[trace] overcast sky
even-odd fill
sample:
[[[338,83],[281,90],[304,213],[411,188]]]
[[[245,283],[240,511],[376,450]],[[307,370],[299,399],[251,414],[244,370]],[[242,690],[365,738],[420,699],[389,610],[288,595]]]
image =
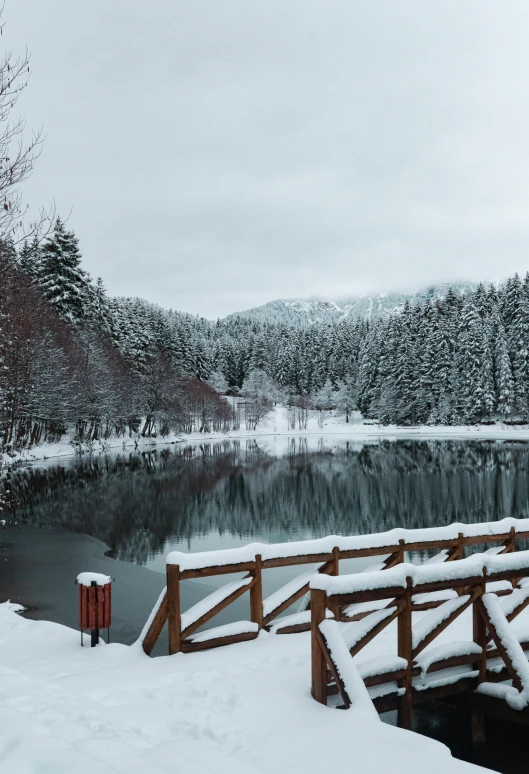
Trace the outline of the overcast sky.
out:
[[[157,303],[213,318],[282,297],[348,296],[393,289],[415,289],[436,281],[499,278],[529,267],[529,3],[491,0],[296,0],[148,0],[7,0],[2,44],[17,50],[27,45],[32,55],[32,79],[19,107],[30,127],[45,127],[45,148],[24,194],[33,207],[53,199],[79,237],[85,266],[94,276],[101,275],[112,295],[139,295]]]

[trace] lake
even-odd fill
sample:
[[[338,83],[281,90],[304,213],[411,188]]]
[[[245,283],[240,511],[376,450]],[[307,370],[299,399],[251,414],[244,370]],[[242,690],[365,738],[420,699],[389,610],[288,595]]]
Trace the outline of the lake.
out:
[[[398,526],[410,528],[446,525],[455,521],[483,522],[511,516],[524,519],[529,513],[529,444],[510,441],[388,440],[358,443],[341,438],[283,437],[254,440],[228,440],[93,457],[80,457],[23,467],[12,473],[14,518],[20,526],[3,531],[0,546],[0,598],[9,597],[30,606],[29,617],[45,618],[76,627],[77,608],[75,578],[79,571],[107,572],[116,578],[113,590],[113,638],[130,644],[137,636],[164,583],[164,557],[169,550],[197,551],[233,547],[252,541],[277,542],[336,534],[350,535],[386,530]],[[422,730],[448,743],[460,757],[473,757],[456,712],[443,710],[434,714],[420,710],[417,720]],[[217,580],[186,581],[182,599],[184,608],[206,595]],[[248,615],[243,599],[216,619],[216,624]],[[288,568],[267,581],[271,591],[290,577]],[[488,766],[495,749],[488,744]],[[167,652],[161,639],[157,652]],[[518,772],[515,762],[505,772]]]

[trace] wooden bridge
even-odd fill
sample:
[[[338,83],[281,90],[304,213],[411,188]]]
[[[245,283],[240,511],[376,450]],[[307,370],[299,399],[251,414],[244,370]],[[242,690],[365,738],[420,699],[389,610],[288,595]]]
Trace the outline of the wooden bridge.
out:
[[[417,530],[399,530],[363,536],[334,536],[300,542],[277,544],[252,544],[238,549],[190,554],[174,552],[167,556],[167,583],[140,637],[145,653],[150,654],[166,622],[168,626],[169,653],[191,652],[254,639],[263,629],[280,635],[311,630],[312,696],[319,702],[347,708],[355,703],[368,701],[380,713],[396,709],[400,726],[411,729],[413,706],[435,699],[463,699],[470,707],[474,741],[484,741],[484,715],[488,714],[529,724],[529,665],[525,652],[529,650],[529,625],[516,628],[512,624],[529,604],[529,549],[529,520],[506,519],[499,522]],[[181,584],[191,579],[240,574],[186,611],[180,609]],[[202,630],[214,617],[248,592],[250,597],[250,619]],[[266,597],[263,593],[263,574],[276,568],[316,564]],[[339,576],[340,560],[370,557],[379,560],[358,573]],[[376,648],[376,658],[368,658],[372,641],[385,630],[388,652]],[[446,631],[458,619],[463,637],[454,641],[446,637]],[[292,614],[282,615],[301,600],[300,610]],[[421,564],[405,562],[410,555]]]
[[[171,552],[167,557],[167,583],[141,635],[144,652],[150,654],[164,626],[168,621],[169,653],[188,652],[227,645],[255,638],[261,629],[283,634],[309,630],[311,626],[310,604],[290,615],[282,615],[309,594],[309,583],[315,572],[321,575],[339,576],[341,560],[371,557],[379,561],[367,567],[367,571],[387,571],[403,563],[411,553],[424,557],[427,552],[435,554],[427,560],[429,565],[450,563],[464,558],[467,551],[481,548],[492,554],[512,553],[529,539],[529,520],[506,519],[499,522],[476,524],[453,524],[447,527],[415,530],[397,529],[383,533],[358,536],[330,536],[320,539],[278,544],[252,544],[236,549],[198,553]],[[244,573],[245,575],[224,585],[188,610],[181,610],[181,584],[187,580]],[[202,631],[203,627],[208,624],[221,612],[248,592],[250,598],[250,619]],[[313,569],[303,572],[266,598],[263,593],[263,576],[277,569],[304,565],[317,565]],[[444,600],[438,596],[419,597],[415,594],[411,609],[418,611],[438,607]],[[362,619],[372,611],[365,605],[348,614],[349,621]],[[509,594],[514,587],[507,579],[494,589],[497,594]]]
[[[404,564],[389,571],[350,575],[339,578],[315,578],[311,581],[312,653],[312,696],[326,705],[329,697],[339,694],[343,707],[350,707],[358,691],[356,675],[360,676],[378,712],[398,710],[399,725],[411,729],[413,705],[464,693],[472,711],[474,741],[484,741],[483,714],[490,714],[529,724],[529,666],[525,652],[529,647],[529,626],[515,629],[510,625],[529,604],[529,551],[506,555],[481,553],[448,565],[441,562],[419,566]],[[395,650],[364,662],[357,658],[370,642],[395,620],[396,624]],[[435,647],[436,639],[466,611],[470,611],[468,627],[471,638],[448,642]],[[365,604],[379,609],[352,623],[356,609]],[[438,606],[413,618],[413,610],[424,610],[424,603],[436,600]],[[333,621],[327,618],[329,609],[333,614]]]

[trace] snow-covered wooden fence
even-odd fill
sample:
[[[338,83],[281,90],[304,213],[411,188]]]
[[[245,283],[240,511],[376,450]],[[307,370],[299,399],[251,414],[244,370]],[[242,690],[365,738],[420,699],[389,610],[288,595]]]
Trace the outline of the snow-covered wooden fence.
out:
[[[420,565],[404,564],[385,570],[335,577],[315,576],[310,580],[311,600],[312,696],[325,705],[330,695],[339,693],[346,709],[355,701],[349,686],[355,686],[355,675],[360,675],[379,713],[397,708],[401,727],[411,728],[413,704],[468,692],[474,703],[473,728],[475,740],[484,739],[483,711],[505,717],[507,707],[518,712],[517,720],[529,723],[529,666],[525,652],[529,647],[529,628],[514,629],[509,625],[529,604],[529,550],[501,555],[485,552],[448,564],[441,562]],[[363,663],[355,656],[395,619],[397,623],[397,652],[379,656]],[[437,647],[430,647],[441,633],[471,606],[472,610],[472,640],[449,642]],[[413,621],[412,613],[416,597],[424,600],[431,597],[440,603]],[[350,611],[365,603],[381,608],[352,623]],[[513,685],[497,683],[510,679]],[[335,620],[328,620],[330,610]],[[510,585],[510,593],[502,584]]]
[[[166,622],[169,630],[169,653],[186,652],[216,647],[255,638],[263,628],[276,633],[290,633],[310,630],[310,611],[301,611],[282,618],[283,613],[308,593],[310,580],[316,573],[321,576],[339,576],[339,560],[372,557],[380,558],[374,568],[386,571],[404,563],[407,553],[431,551],[437,552],[423,566],[433,567],[464,558],[466,547],[484,546],[490,556],[514,552],[519,541],[529,540],[529,520],[506,519],[498,522],[475,524],[453,524],[445,527],[414,530],[396,529],[384,533],[356,536],[328,536],[320,539],[276,544],[253,543],[236,549],[196,553],[171,552],[167,557],[167,586],[158,601],[140,637],[145,653],[150,654]],[[181,609],[180,584],[186,580],[246,572],[245,578],[227,583],[187,611]],[[246,592],[250,594],[250,619],[198,632],[212,619]],[[273,569],[316,564],[318,569],[304,572],[267,597],[263,596],[263,573]],[[439,607],[447,600],[442,595],[415,593],[412,598],[412,610],[422,610]],[[360,620],[374,611],[368,604],[354,603],[347,611],[349,621]],[[512,590],[512,585],[506,582],[488,590],[504,595]]]

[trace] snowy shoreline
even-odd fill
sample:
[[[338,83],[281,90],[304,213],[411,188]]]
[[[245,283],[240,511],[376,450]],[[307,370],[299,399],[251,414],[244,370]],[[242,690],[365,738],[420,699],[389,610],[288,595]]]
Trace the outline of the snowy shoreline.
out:
[[[368,441],[405,439],[436,440],[452,440],[529,441],[529,426],[507,426],[502,424],[451,426],[444,425],[411,427],[365,423],[357,418],[347,424],[344,417],[328,415],[321,425],[318,420],[316,411],[309,417],[306,429],[289,429],[286,407],[276,406],[273,412],[255,429],[242,428],[225,432],[214,432],[183,434],[172,433],[163,437],[135,438],[111,438],[101,443],[95,441],[90,448],[84,448],[81,454],[72,447],[71,436],[66,436],[57,443],[45,444],[20,451],[13,455],[0,454],[0,468],[18,462],[28,463],[61,458],[72,458],[94,454],[98,455],[121,450],[127,453],[178,444],[217,441],[282,437],[301,438],[337,438],[354,441]]]

